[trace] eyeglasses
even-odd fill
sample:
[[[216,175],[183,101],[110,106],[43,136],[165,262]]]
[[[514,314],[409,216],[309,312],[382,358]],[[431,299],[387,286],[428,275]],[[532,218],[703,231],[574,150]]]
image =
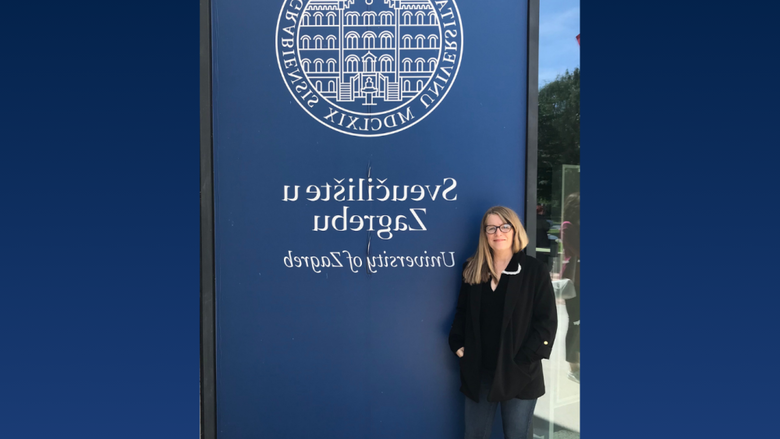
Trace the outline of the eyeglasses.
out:
[[[485,232],[488,234],[495,234],[497,230],[499,230],[503,233],[505,234],[510,232],[513,228],[511,224],[507,223],[500,226],[489,225],[485,227]]]

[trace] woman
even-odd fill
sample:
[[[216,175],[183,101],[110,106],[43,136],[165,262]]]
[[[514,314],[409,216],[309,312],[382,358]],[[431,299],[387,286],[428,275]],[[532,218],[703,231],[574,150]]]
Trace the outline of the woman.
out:
[[[529,241],[516,213],[509,208],[498,206],[489,209],[483,216],[477,252],[464,263],[463,278],[454,319],[449,336],[450,349],[460,358],[461,390],[465,395],[465,439],[489,439],[496,408],[500,402],[505,439],[526,439],[537,398],[545,393],[541,359],[550,356],[557,325],[555,298],[547,268],[535,259],[522,253]]]

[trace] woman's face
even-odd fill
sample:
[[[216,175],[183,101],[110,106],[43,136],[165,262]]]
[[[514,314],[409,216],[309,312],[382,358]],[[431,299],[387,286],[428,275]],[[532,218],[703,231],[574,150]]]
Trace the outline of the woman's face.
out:
[[[499,215],[491,214],[487,216],[486,226],[493,226],[497,227],[495,234],[486,234],[487,239],[490,246],[494,253],[497,252],[501,253],[507,250],[511,251],[513,243],[514,233],[513,229],[505,233],[500,230],[500,226],[507,223]]]

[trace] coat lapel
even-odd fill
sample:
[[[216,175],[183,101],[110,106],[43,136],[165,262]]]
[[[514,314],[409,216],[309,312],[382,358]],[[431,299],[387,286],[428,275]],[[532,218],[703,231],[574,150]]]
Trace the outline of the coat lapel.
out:
[[[478,342],[478,344],[481,339],[480,328],[480,321],[481,295],[482,293],[481,288],[481,284],[470,285],[471,291],[470,297],[471,303],[471,310],[473,329],[474,327],[475,338]]]
[[[524,274],[521,267],[521,262],[523,259],[523,253],[519,252],[508,265],[505,272],[515,272],[519,270],[520,272],[516,274],[502,274],[502,276],[508,276],[508,281],[505,299],[504,310],[502,322],[502,334],[504,334],[511,318],[512,313],[517,303],[520,293],[520,288],[521,278]]]

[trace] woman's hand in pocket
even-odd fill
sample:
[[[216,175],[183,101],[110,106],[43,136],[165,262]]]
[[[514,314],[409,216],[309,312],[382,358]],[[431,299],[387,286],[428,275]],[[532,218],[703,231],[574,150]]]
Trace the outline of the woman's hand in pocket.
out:
[[[461,358],[464,356],[464,347],[462,347],[456,351],[456,355]]]

